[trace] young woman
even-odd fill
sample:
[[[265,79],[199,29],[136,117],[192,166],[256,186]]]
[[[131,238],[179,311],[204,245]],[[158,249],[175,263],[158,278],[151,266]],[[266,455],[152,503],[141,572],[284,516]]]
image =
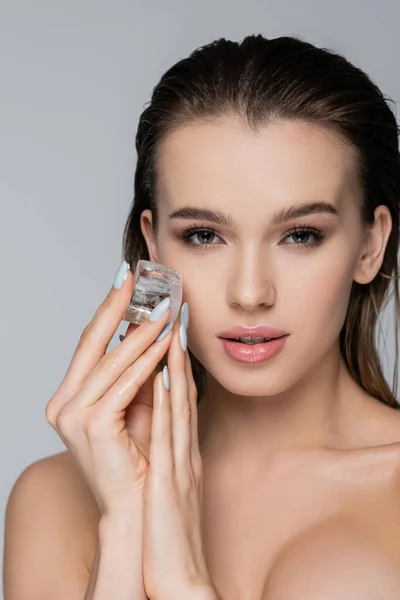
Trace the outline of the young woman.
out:
[[[5,551],[5,600],[151,599],[296,600],[397,600],[400,596],[400,420],[396,397],[397,369],[393,391],[385,380],[375,342],[376,325],[394,282],[396,343],[398,330],[398,270],[400,178],[399,127],[386,99],[366,74],[339,55],[292,37],[270,39],[256,34],[239,43],[221,39],[199,49],[170,68],[153,91],[151,102],[141,116],[136,139],[137,157],[134,201],[124,234],[124,259],[113,286],[83,333],[64,379],[46,407],[46,418],[67,445],[67,451],[32,464],[18,478],[7,505]],[[168,325],[170,307],[140,325],[128,326],[126,340],[106,353],[135,287],[132,271],[140,257],[176,268],[184,280],[181,318]]]

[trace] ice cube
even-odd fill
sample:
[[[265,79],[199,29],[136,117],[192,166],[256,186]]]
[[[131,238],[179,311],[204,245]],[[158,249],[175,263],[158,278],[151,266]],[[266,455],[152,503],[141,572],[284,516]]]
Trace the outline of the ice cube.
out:
[[[134,274],[135,284],[134,291],[128,306],[122,319],[129,322],[139,324],[146,320],[155,306],[159,304],[165,297],[170,296],[170,307],[171,311],[170,320],[175,321],[179,313],[182,301],[182,282],[180,274],[177,270],[159,263],[155,263],[151,261],[140,259],[137,263]]]

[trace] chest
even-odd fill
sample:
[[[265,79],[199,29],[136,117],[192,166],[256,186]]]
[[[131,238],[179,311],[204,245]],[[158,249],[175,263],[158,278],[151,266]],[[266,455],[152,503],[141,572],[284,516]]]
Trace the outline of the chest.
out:
[[[236,478],[219,479],[215,473],[204,471],[203,526],[203,539],[210,575],[223,597],[232,600],[297,600],[305,596],[309,600],[375,600],[382,598],[393,600],[400,598],[400,501],[397,481],[388,470],[385,477],[380,470],[379,477],[358,468],[346,470],[341,464],[332,469],[309,466],[294,470],[282,469],[272,475],[250,477],[238,485]]]

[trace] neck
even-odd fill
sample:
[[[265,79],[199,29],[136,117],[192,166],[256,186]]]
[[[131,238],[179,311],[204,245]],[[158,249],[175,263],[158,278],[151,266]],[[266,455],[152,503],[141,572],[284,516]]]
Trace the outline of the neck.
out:
[[[264,459],[270,456],[283,452],[297,451],[301,449],[334,448],[347,444],[358,417],[362,412],[366,394],[353,380],[337,345],[310,371],[304,377],[277,394],[264,396],[237,395],[224,388],[207,372],[206,391],[198,406],[199,447],[203,459],[226,458],[229,462],[239,456]],[[243,377],[251,377],[251,368]]]

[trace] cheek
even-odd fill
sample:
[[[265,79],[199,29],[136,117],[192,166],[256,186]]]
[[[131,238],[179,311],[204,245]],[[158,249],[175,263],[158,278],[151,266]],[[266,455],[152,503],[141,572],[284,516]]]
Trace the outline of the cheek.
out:
[[[217,282],[222,280],[216,274],[215,263],[210,256],[201,256],[202,250],[197,251],[199,256],[176,243],[159,244],[159,257],[161,262],[170,266],[179,271],[182,279],[184,301],[186,301],[190,304],[191,299],[198,298],[198,303],[200,307],[207,299],[210,301],[210,291],[218,285]]]
[[[290,309],[294,317],[292,330],[304,332],[304,338],[325,340],[328,345],[334,341],[339,334],[344,322],[347,310],[352,283],[352,275],[354,271],[353,257],[342,257],[333,260],[325,261],[316,268],[309,270],[305,276],[297,278],[291,282],[292,293],[285,294],[286,298],[291,298]]]

